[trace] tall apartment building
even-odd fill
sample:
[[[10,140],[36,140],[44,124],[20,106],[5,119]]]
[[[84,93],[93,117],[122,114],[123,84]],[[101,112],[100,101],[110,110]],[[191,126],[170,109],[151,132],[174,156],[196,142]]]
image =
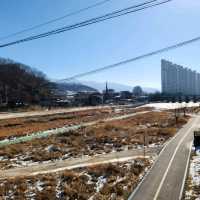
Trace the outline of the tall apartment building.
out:
[[[200,95],[200,73],[197,73],[197,72],[187,68],[185,68],[181,66],[165,60],[161,60],[161,79],[162,91],[163,93],[172,94],[192,95]]]

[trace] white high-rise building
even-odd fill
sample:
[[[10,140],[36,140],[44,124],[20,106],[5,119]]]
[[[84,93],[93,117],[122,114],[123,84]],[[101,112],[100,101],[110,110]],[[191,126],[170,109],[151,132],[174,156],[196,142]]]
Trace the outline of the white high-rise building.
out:
[[[200,95],[200,73],[195,72],[197,71],[192,71],[191,69],[185,68],[176,64],[174,64],[171,62],[165,60],[161,60],[161,76],[162,92],[168,94],[173,94],[192,95]]]

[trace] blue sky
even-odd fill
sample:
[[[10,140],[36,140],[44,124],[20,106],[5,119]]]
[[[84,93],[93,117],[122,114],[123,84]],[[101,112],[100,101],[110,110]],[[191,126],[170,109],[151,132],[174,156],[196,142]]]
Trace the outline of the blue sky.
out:
[[[0,56],[13,59],[37,68],[47,74],[49,78],[60,79],[110,64],[133,57],[188,39],[199,36],[200,32],[199,20],[200,16],[200,1],[196,0],[174,0],[173,2],[151,9],[146,10],[101,23],[93,25],[54,36],[0,49]],[[182,48],[143,60],[132,63],[104,72],[82,78],[85,80],[108,81],[131,85],[140,85],[149,87],[160,88],[160,59],[164,58],[176,63],[196,70],[200,72],[199,42]],[[43,22],[53,18],[58,17],[100,1],[101,0],[61,0],[57,1],[43,0],[1,0],[0,5],[0,37]],[[74,23],[104,14],[113,10],[124,8],[131,5],[143,2],[145,0],[112,0],[103,5],[80,14],[50,25],[16,37],[1,41],[2,43],[22,38],[27,36]]]

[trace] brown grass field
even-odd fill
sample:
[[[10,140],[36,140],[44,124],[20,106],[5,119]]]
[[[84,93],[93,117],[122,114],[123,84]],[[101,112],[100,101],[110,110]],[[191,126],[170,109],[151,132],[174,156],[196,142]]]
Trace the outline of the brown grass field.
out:
[[[73,125],[78,124],[82,122],[87,122],[91,121],[100,120],[108,117],[117,116],[121,114],[124,114],[138,112],[146,110],[151,110],[151,108],[126,109],[121,110],[119,113],[115,113],[115,110],[111,108],[104,108],[102,109],[98,109],[82,111],[72,112],[68,113],[58,114],[43,116],[32,117],[22,118],[17,118],[0,120],[0,140],[7,138],[21,136],[33,133],[33,132],[42,131],[50,129],[62,127],[68,125]]]
[[[36,177],[20,177],[12,179],[0,181],[0,198],[5,199],[25,200],[25,199],[48,200],[64,199],[75,200],[86,200],[90,199],[99,200],[105,200],[112,199],[116,200],[127,199],[130,194],[138,183],[140,176],[144,174],[144,169],[150,166],[149,160],[143,159],[137,159],[128,162],[111,164],[101,165],[85,168],[81,168],[74,170],[69,170],[57,173],[48,174],[35,176]]]
[[[149,144],[162,144],[176,133],[179,128],[187,122],[188,118],[180,117],[176,125],[175,122],[173,113],[167,112],[152,112],[138,115],[126,119],[109,122],[98,123],[97,125],[79,129],[76,131],[72,131],[61,134],[33,140],[28,142],[10,145],[0,148],[0,157],[5,158],[0,161],[0,168],[4,169],[7,168],[11,168],[16,165],[20,165],[20,162],[38,162],[79,157],[83,155],[87,155],[91,156],[100,153],[108,153],[112,151],[122,151],[125,147],[130,149],[138,146],[136,145],[143,145],[144,138],[144,134],[146,134]],[[48,151],[48,147],[53,146],[53,151]]]

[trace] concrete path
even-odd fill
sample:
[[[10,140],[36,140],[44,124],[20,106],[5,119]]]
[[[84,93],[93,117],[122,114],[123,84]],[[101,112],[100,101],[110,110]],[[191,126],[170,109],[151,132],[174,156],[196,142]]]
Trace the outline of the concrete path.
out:
[[[84,107],[72,108],[60,109],[44,110],[36,111],[20,112],[12,112],[4,113],[0,113],[0,120],[4,119],[19,118],[26,117],[43,116],[51,115],[56,114],[68,113],[72,112],[76,112],[90,110],[106,108],[109,108],[109,106],[95,106],[91,107]]]
[[[106,154],[102,154],[90,157],[89,156],[85,156],[78,158],[74,158],[61,161],[50,162],[46,163],[40,163],[35,165],[24,167],[8,169],[9,170],[1,170],[0,173],[0,179],[13,178],[21,176],[34,176],[34,175],[50,173],[73,169],[81,167],[85,167],[94,165],[110,163],[117,162],[122,162],[133,159],[139,157],[143,157],[143,149],[132,149],[134,150],[129,150],[118,152],[114,152]],[[151,156],[155,157],[158,153],[160,149],[156,148],[148,148],[146,151],[146,156]]]
[[[190,156],[192,140],[193,140],[193,132],[195,128],[200,126],[200,116],[194,116],[176,135],[176,136],[171,139],[163,149],[159,156],[157,160],[150,171],[132,194],[128,200],[181,200],[184,187],[185,180],[187,172],[188,163]]]
[[[19,112],[7,112],[1,113],[0,111],[0,120],[5,119],[18,118],[29,117],[40,116],[44,116],[58,114],[74,112],[84,111],[89,110],[112,108],[135,108],[146,104],[144,103],[133,103],[135,104],[122,105],[118,105],[108,106],[110,105],[96,106],[81,107],[67,108],[61,109],[43,110],[37,111]]]

